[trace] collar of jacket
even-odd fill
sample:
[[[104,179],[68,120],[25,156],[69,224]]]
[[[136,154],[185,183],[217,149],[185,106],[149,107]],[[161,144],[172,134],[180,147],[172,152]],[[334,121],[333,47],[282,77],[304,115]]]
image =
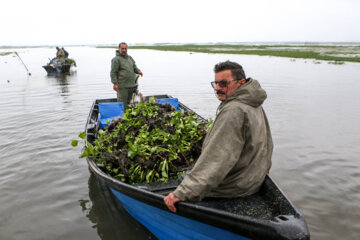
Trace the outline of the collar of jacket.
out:
[[[267,97],[267,95],[264,89],[262,89],[258,81],[254,79],[250,78],[248,82],[247,82],[238,89],[231,95],[226,98],[220,105],[219,108],[222,108],[222,106],[229,102],[233,100],[237,100],[243,103],[251,106],[256,107],[260,106],[264,102]]]
[[[124,55],[121,55],[119,51],[120,50],[116,50],[116,56],[120,56],[126,58],[128,57],[128,54]]]

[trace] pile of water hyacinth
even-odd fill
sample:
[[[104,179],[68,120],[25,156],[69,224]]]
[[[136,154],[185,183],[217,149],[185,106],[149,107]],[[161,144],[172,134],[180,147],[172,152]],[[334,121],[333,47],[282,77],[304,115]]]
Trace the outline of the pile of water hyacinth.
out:
[[[103,130],[99,130],[97,137],[93,144],[85,141],[85,146],[84,151],[81,157],[87,157],[99,164],[103,164],[110,175],[117,179],[130,184],[158,181],[168,182],[169,180],[176,179],[187,170],[191,169],[201,152],[202,143],[207,130],[213,122],[204,120],[197,116],[194,112],[181,110],[177,111],[169,104],[156,104],[154,99],[150,99],[150,102],[142,102],[135,106],[127,109],[121,118],[111,122],[111,124]],[[81,133],[78,137],[85,139],[85,133]],[[73,140],[72,145],[77,147],[77,140]]]

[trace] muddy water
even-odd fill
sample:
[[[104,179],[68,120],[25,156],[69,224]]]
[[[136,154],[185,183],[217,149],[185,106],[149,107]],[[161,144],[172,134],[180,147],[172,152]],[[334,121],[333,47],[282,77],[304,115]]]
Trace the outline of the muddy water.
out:
[[[155,239],[152,235],[125,212],[121,205],[114,204],[112,198],[90,174],[84,159],[79,159],[81,148],[72,148],[69,143],[83,130],[91,104],[95,99],[115,97],[109,77],[110,61],[114,54],[114,49],[99,49],[88,47],[68,47],[70,57],[76,59],[78,67],[72,74],[64,76],[48,76],[42,66],[56,53],[54,48],[15,49],[30,71],[30,76],[20,60],[14,54],[0,57],[0,239]],[[359,78],[360,64],[354,63],[334,65],[323,62],[316,64],[311,60],[292,60],[285,58],[231,55],[196,54],[129,49],[129,54],[133,56],[144,75],[140,80],[140,89],[145,95],[168,94],[176,97],[205,118],[214,118],[218,103],[209,82],[213,80],[212,66],[217,62],[230,59],[242,64],[248,76],[258,79],[269,95],[264,107],[269,119],[275,144],[271,174],[285,193],[305,216],[313,239],[357,239],[360,232],[360,147],[360,83]]]

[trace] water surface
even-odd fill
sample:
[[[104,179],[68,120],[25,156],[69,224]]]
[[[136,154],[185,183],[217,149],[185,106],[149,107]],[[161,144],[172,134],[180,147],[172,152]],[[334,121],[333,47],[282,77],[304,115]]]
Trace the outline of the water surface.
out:
[[[95,99],[115,97],[109,77],[111,59],[114,55],[114,49],[99,49],[88,47],[68,47],[70,57],[76,59],[78,67],[72,74],[64,76],[48,76],[42,66],[55,55],[56,50],[52,48],[38,48],[16,49],[31,73],[30,77],[21,62],[15,55],[0,56],[0,220],[0,239],[155,239],[148,231],[128,215],[121,205],[114,204],[113,199],[90,174],[85,159],[79,159],[81,149],[71,147],[70,143],[83,130],[92,103]],[[360,131],[360,86],[359,77],[360,63],[347,63],[343,65],[334,65],[323,62],[316,64],[310,60],[292,60],[284,58],[221,54],[191,54],[184,52],[164,52],[149,50],[128,50],[144,74],[140,80],[140,91],[146,95],[167,94],[174,96],[205,118],[214,118],[218,102],[209,83],[213,78],[212,67],[218,62],[230,59],[243,65],[247,75],[259,80],[268,95],[264,108],[268,116],[275,144],[271,174],[288,197],[305,216],[313,239],[357,239],[360,232],[360,165],[359,157]]]

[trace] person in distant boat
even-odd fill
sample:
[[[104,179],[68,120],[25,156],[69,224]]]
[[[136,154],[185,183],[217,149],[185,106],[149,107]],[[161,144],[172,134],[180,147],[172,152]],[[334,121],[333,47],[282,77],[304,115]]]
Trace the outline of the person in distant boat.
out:
[[[242,66],[235,62],[226,61],[216,64],[214,68],[215,80],[211,83],[217,97],[221,102],[217,110],[217,115],[211,128],[204,139],[201,154],[191,171],[186,175],[181,183],[174,192],[168,194],[164,199],[164,203],[172,212],[176,212],[175,202],[183,201],[201,201],[204,197],[229,198],[241,197],[256,193],[260,188],[271,166],[271,160],[273,149],[272,136],[266,115],[263,109],[262,104],[268,96],[257,80],[246,77]]]
[[[114,90],[117,91],[117,101],[123,102],[126,108],[129,104],[133,94],[137,87],[136,78],[136,74],[143,76],[142,71],[137,67],[135,62],[133,58],[127,54],[128,45],[124,42],[120,42],[118,51],[116,49],[116,55],[111,61],[111,70],[110,75]]]
[[[58,47],[55,48],[57,49],[56,56],[58,58],[60,58],[65,56],[64,51]]]
[[[67,58],[68,58],[69,54],[63,47],[61,49],[64,53],[64,57]]]
[[[63,50],[58,47],[55,48],[57,49],[56,58],[58,58],[60,60],[61,64],[64,64],[65,62],[65,54]]]

